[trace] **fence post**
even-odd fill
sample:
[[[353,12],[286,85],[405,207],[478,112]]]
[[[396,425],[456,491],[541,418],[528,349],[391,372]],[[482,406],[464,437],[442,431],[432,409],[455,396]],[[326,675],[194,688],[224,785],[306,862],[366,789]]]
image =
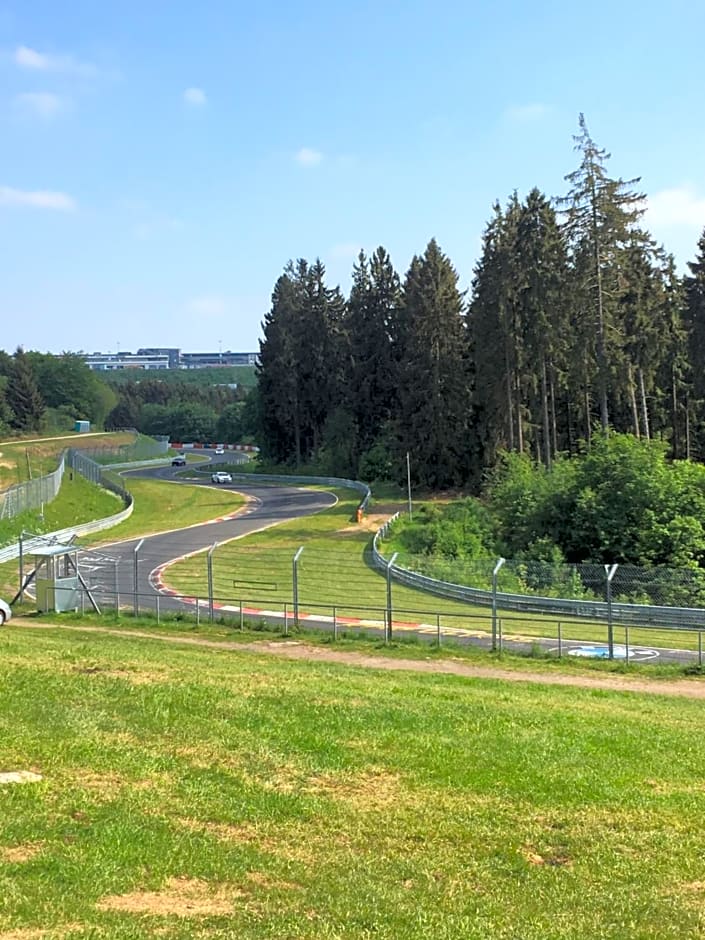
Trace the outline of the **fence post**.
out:
[[[144,539],[140,539],[134,550],[133,571],[133,589],[134,593],[133,602],[133,612],[135,617],[137,617],[139,613],[138,575],[138,558],[139,552],[144,541]]]
[[[24,596],[24,532],[21,532],[19,538],[19,575],[20,589],[19,600],[22,604]]]
[[[441,628],[440,613],[436,613],[436,622],[437,644],[440,649],[441,646]]]
[[[156,613],[157,624],[160,624],[160,595],[157,593],[155,597],[155,601]]]
[[[395,552],[390,559],[386,568],[386,619],[385,642],[389,642],[392,637],[393,628],[392,621],[393,614],[392,607],[392,582],[391,575],[392,567],[399,553]]]
[[[558,621],[558,659],[562,658],[562,625],[560,621]]]
[[[497,650],[497,576],[505,561],[504,557],[500,557],[495,565],[492,575],[492,645],[491,647],[493,652]]]
[[[209,610],[209,619],[210,623],[213,623],[214,617],[214,604],[213,581],[213,570],[212,555],[218,543],[217,542],[212,545],[207,554],[207,566],[208,588]]]
[[[284,635],[287,636],[288,634],[288,607],[287,602],[284,602]]]
[[[338,637],[337,610],[336,605],[333,608],[333,636],[334,642],[337,641]]]
[[[702,629],[698,631],[698,664],[700,668],[702,668],[703,660],[702,634]]]
[[[604,564],[606,576],[606,596],[608,624],[608,655],[610,660],[614,660],[614,628],[612,614],[612,593],[611,584],[618,568],[617,564],[610,565]]]
[[[115,602],[116,616],[120,617],[119,616],[120,602],[119,581],[118,570],[119,563],[119,559],[114,560],[114,578],[115,598]]]
[[[241,598],[239,606],[240,610],[239,609],[240,615],[240,630],[243,631],[244,629],[244,612],[243,607],[244,603]]]
[[[292,566],[293,592],[294,614],[294,625],[298,627],[299,617],[299,606],[298,583],[298,561],[304,549],[304,546],[300,546],[293,557]]]

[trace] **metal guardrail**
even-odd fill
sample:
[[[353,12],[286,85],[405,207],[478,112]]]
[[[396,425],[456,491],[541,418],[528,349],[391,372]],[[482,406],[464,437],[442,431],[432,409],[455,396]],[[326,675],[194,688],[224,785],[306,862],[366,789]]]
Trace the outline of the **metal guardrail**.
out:
[[[167,453],[164,456],[156,458],[140,460],[128,461],[103,465],[106,470],[136,469],[161,466],[168,466],[172,458]]]
[[[372,563],[377,570],[390,576],[394,581],[434,595],[484,607],[494,607],[506,611],[566,618],[575,618],[604,621],[611,619],[612,623],[630,626],[655,626],[666,629],[702,629],[705,625],[705,609],[688,608],[625,603],[550,597],[510,593],[475,588],[435,579],[412,571],[386,559],[379,549],[379,541],[388,534],[390,527],[399,515],[398,513],[376,532],[373,540]]]
[[[371,491],[368,485],[360,481],[331,477],[284,475],[252,473],[241,474],[233,473],[232,477],[234,481],[246,483],[256,482],[291,485],[316,485],[349,488],[363,496],[358,508],[365,511],[371,497]]]
[[[31,554],[32,548],[50,543],[59,543],[68,541],[73,537],[92,534],[111,528],[128,518],[134,510],[134,499],[127,489],[106,475],[105,469],[86,456],[74,450],[69,450],[62,457],[62,466],[66,463],[74,470],[92,482],[105,488],[119,496],[125,504],[125,508],[119,512],[107,517],[80,524],[24,541],[24,552]],[[19,541],[0,549],[0,563],[19,557],[20,548]]]

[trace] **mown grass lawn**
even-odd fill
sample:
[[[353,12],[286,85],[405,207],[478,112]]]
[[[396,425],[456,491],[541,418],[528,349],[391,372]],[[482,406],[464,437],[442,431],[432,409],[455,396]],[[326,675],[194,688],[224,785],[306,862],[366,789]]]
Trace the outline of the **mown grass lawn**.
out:
[[[50,472],[56,469],[60,455],[66,448],[87,449],[124,446],[134,443],[135,435],[129,432],[108,432],[88,436],[79,434],[71,435],[62,435],[55,438],[49,437],[45,440],[12,441],[0,443],[0,491],[12,485]]]
[[[108,530],[80,540],[83,546],[137,537],[203,522],[238,510],[245,502],[239,494],[214,488],[192,487],[151,480],[143,480],[130,476],[121,480],[133,494],[135,505],[132,515],[122,523]],[[59,494],[53,502],[45,506],[45,521],[40,525],[39,511],[26,513],[18,520],[8,520],[0,525],[0,544],[2,540],[3,526],[7,526],[7,536],[4,541],[17,537],[21,528],[31,532],[57,530],[117,513],[122,507],[122,502],[113,494],[84,480],[79,474],[74,474],[72,479],[66,474]],[[0,564],[0,596],[11,598],[19,586],[17,561]]]
[[[276,661],[255,655],[169,648],[152,642],[7,628],[0,635],[0,769],[41,773],[38,783],[0,785],[0,929],[7,937],[204,938],[433,938],[550,940],[554,938],[684,938],[702,936],[705,874],[700,820],[705,804],[701,701],[529,686],[428,675],[390,674],[340,666]]]
[[[133,512],[128,519],[116,526],[99,534],[90,540],[86,540],[86,544],[107,543],[188,526],[208,521],[236,511],[245,504],[244,498],[239,494],[214,487],[193,486],[139,478],[129,474],[120,478],[121,482],[132,494],[135,502]]]
[[[220,601],[281,610],[286,602],[290,610],[293,596],[293,557],[301,546],[305,547],[298,563],[299,608],[309,613],[330,615],[334,607],[338,616],[359,617],[377,622],[384,620],[387,598],[385,577],[368,563],[373,532],[398,508],[398,504],[377,504],[361,525],[353,521],[358,499],[350,490],[335,490],[339,502],[331,509],[219,546],[213,556],[214,593]],[[393,582],[392,595],[394,617],[402,631],[404,622],[427,623],[433,630],[439,617],[442,631],[487,632],[491,627],[490,609],[452,601]],[[203,597],[207,596],[207,564],[205,552],[177,562],[166,570],[166,581],[178,591]],[[531,638],[558,637],[558,620],[500,612],[501,628],[507,637]],[[630,644],[695,650],[697,645],[697,633],[630,628],[628,637]],[[606,643],[606,624],[565,620],[560,625],[562,638]],[[623,628],[614,627],[614,643],[623,644],[628,636]]]
[[[77,473],[66,472],[57,497],[44,505],[43,509],[29,510],[16,517],[0,521],[0,545],[7,544],[17,539],[22,531],[36,534],[62,530],[78,524],[118,513],[124,506],[122,500],[114,494],[98,486],[87,481]]]

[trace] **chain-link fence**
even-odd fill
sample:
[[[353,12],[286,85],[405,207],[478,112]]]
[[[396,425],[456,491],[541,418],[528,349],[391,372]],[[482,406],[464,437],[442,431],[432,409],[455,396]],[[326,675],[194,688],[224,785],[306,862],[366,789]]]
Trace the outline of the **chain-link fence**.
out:
[[[10,487],[4,492],[0,494],[0,519],[8,519],[13,518],[26,510],[41,509],[43,505],[52,501],[58,494],[62,482],[65,465],[65,459],[63,454],[56,469],[50,473]]]
[[[644,567],[587,563],[565,564],[495,558],[469,560],[437,555],[414,555],[384,551],[384,543],[393,532],[395,517],[374,536],[373,563],[381,572],[390,567],[391,575],[398,582],[433,594],[499,610],[601,620],[625,624],[652,624],[663,627],[705,625],[705,570],[697,568]]]
[[[214,544],[207,550],[193,538],[193,552],[187,540],[181,547],[185,555],[176,562],[163,564],[164,553],[148,540],[112,546],[105,552],[87,551],[80,555],[80,567],[91,595],[82,597],[80,606],[89,611],[94,599],[101,610],[114,610],[130,616],[141,614],[163,618],[193,619],[200,622],[222,622],[231,626],[291,632],[295,627],[324,631],[334,639],[343,634],[365,635],[378,642],[417,640],[443,645],[459,644],[538,655],[594,656],[641,662],[701,662],[705,616],[698,610],[699,621],[673,619],[670,623],[655,623],[647,617],[632,623],[619,621],[603,602],[592,618],[549,612],[537,613],[504,610],[499,591],[496,603],[477,604],[455,597],[418,591],[399,581],[397,572],[389,562],[381,573],[371,551],[334,551],[314,546],[248,547],[238,542]]]
[[[85,479],[110,491],[121,497],[126,505],[132,502],[132,496],[126,488],[118,474],[112,473],[83,452],[71,448],[66,453],[66,459],[71,468],[82,475]]]
[[[101,444],[94,447],[81,448],[82,453],[101,464],[118,464],[142,461],[166,455],[169,450],[169,436],[160,436],[150,437],[140,434],[135,429],[120,429],[134,434],[134,442],[127,444]]]
[[[65,453],[60,456],[58,467],[50,473],[10,487],[0,495],[0,520],[13,518],[27,510],[40,509],[56,497],[60,489],[65,467]],[[135,438],[133,443],[125,445],[109,445],[83,448],[79,451],[70,448],[72,453],[83,455],[91,463],[107,465],[126,462],[133,462],[161,456],[167,454],[169,447],[169,437],[158,437],[152,438],[140,435],[133,429],[124,429],[133,431]],[[114,490],[114,478],[109,478],[111,482],[106,484],[95,469],[87,469],[86,474],[76,465],[77,470],[89,479],[117,492],[122,496],[126,493],[123,487]]]

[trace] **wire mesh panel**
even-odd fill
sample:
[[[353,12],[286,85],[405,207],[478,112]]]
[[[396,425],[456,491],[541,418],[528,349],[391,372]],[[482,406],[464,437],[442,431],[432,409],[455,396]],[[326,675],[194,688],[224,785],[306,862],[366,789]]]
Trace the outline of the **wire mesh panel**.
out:
[[[43,504],[51,502],[58,494],[61,484],[65,467],[65,459],[63,454],[56,470],[51,473],[38,477],[20,484],[13,485],[4,493],[0,507],[0,518],[13,518],[27,510],[41,508]]]

